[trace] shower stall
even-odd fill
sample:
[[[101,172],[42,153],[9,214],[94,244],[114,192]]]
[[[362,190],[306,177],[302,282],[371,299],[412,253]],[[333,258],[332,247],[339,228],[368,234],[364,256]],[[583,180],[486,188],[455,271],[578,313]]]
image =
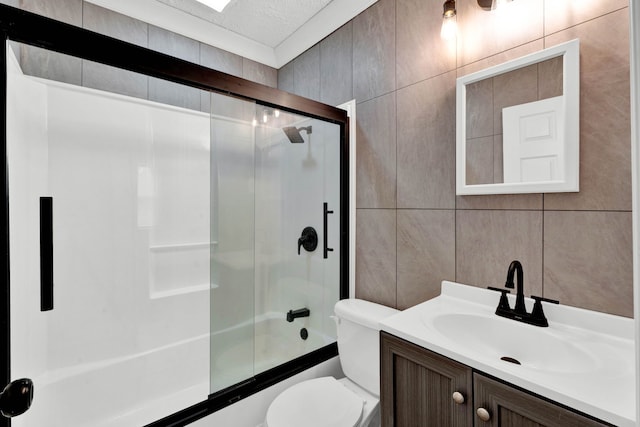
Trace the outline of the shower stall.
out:
[[[1,207],[2,249],[0,389],[17,396],[12,408],[1,407],[0,426],[49,427],[64,426],[183,425],[336,355],[335,326],[331,317],[335,301],[348,296],[348,134],[346,113],[338,109],[6,6],[0,6],[0,27],[4,35],[2,58],[4,71],[2,124],[5,201]],[[76,63],[84,73],[79,83],[60,77],[65,65]],[[147,91],[116,83],[107,89],[98,76],[138,83]]]

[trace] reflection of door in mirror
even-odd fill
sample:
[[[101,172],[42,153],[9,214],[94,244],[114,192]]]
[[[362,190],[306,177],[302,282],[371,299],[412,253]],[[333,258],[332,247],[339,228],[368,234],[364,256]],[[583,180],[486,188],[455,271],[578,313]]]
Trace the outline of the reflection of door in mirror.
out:
[[[505,183],[559,181],[564,179],[564,152],[562,140],[564,120],[563,97],[560,96],[504,108],[502,112],[503,118],[503,141],[511,141],[507,144],[503,144],[503,170]]]
[[[513,172],[521,175],[524,168],[528,176],[533,172],[536,179],[528,179],[524,181],[548,181],[539,174],[545,171],[537,169],[542,164],[547,170],[553,162],[540,159],[548,155],[548,144],[538,144],[537,148],[544,149],[544,154],[535,155],[534,142],[539,142],[546,125],[551,127],[551,122],[545,122],[540,118],[522,121],[522,125],[528,124],[532,137],[527,142],[526,154],[519,148],[511,146],[503,146],[503,140],[513,141],[513,138],[503,138],[506,129],[513,129],[512,126],[521,125],[510,118],[506,124],[504,110],[515,112],[510,107],[533,104],[539,106],[538,101],[556,98],[562,102],[563,88],[563,57],[560,56],[466,85],[467,96],[466,101],[466,185],[514,182],[522,182],[521,178],[513,179]],[[531,158],[522,168],[517,156]],[[504,169],[504,161],[514,168],[508,167],[509,171]],[[513,160],[504,156],[516,156]],[[536,130],[530,127],[536,125]]]

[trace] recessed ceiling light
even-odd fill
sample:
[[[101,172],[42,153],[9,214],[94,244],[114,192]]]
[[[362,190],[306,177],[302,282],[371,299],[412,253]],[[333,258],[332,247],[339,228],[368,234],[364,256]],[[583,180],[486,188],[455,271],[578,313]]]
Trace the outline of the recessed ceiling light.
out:
[[[195,0],[217,11],[218,12],[222,12],[225,7],[227,6],[230,1],[231,0]]]

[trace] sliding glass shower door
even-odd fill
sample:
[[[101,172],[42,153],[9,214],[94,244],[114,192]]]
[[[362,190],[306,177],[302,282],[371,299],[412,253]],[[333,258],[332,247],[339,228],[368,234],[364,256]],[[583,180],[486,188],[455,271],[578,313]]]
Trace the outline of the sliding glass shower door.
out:
[[[333,307],[340,297],[340,129],[338,125],[269,107],[215,94],[212,98],[212,187],[213,231],[211,313],[211,392],[215,393],[325,346],[335,341],[335,326],[331,318]],[[313,235],[314,242],[303,243],[305,230]]]

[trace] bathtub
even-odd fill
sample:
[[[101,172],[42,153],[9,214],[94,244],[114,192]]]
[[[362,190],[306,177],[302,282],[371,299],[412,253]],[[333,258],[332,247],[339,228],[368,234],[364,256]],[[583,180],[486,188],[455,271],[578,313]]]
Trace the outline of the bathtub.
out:
[[[217,391],[300,356],[334,342],[335,338],[326,335],[308,326],[309,318],[297,319],[290,323],[285,320],[286,314],[282,312],[269,312],[256,317],[256,322],[247,321],[226,329],[213,333],[211,339],[211,383],[213,392]],[[300,338],[300,331],[304,326],[309,334],[306,340]]]
[[[36,387],[33,405],[28,412],[12,420],[13,427],[68,427],[81,426],[104,427],[143,426],[206,399],[210,392],[232,385],[332,342],[333,338],[321,334],[310,328],[307,340],[301,339],[299,334],[306,321],[298,319],[291,323],[286,322],[284,313],[271,312],[258,317],[255,326],[251,320],[212,334],[204,334],[135,354],[55,370],[32,378]],[[64,419],[51,418],[51,414],[60,413],[60,408],[66,408]],[[210,363],[210,341],[217,346],[211,348],[212,356]],[[75,400],[82,395],[82,403]],[[255,329],[255,341],[251,339]]]
[[[209,391],[208,375],[209,371],[209,335],[205,334],[168,345],[135,354],[48,372],[40,376],[33,376],[35,391],[34,400],[30,411],[11,420],[14,427],[69,427],[78,426],[106,427],[141,426],[166,416],[206,399]],[[64,417],[51,417],[51,414],[62,413],[60,408],[64,408]]]

